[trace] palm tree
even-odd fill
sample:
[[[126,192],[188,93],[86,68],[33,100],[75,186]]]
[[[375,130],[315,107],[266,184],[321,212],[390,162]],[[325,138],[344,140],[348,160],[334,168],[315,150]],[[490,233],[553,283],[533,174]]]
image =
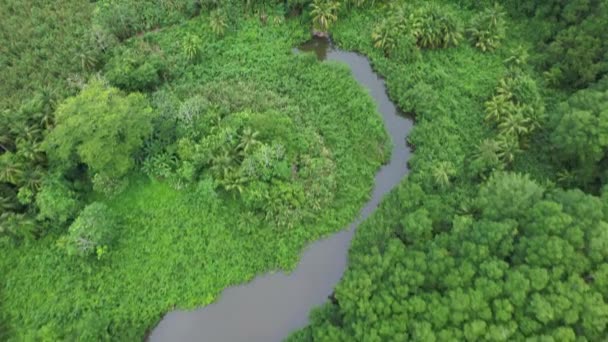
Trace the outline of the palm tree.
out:
[[[247,181],[247,179],[241,175],[237,173],[227,173],[221,181],[220,183],[225,189],[227,191],[241,194],[244,190],[244,187]]]
[[[42,137],[42,131],[39,127],[33,126],[21,121],[17,121],[11,128],[11,132],[18,137],[22,138],[26,140],[31,140],[29,141],[37,140]]]
[[[310,7],[312,7],[311,14],[313,17],[313,28],[318,32],[322,34],[326,34],[329,28],[337,19],[337,13],[340,6],[340,2],[333,0],[314,0]]]
[[[235,159],[230,149],[223,147],[212,157],[211,162],[211,170],[216,178],[216,179],[220,180],[224,178],[232,172],[234,165]]]
[[[42,182],[45,172],[41,168],[37,167],[35,168],[29,168],[24,172],[23,177],[22,186],[30,189],[35,192],[41,189]]]
[[[259,144],[259,142],[257,139],[259,132],[255,131],[254,132],[251,128],[247,127],[248,128],[245,128],[240,137],[240,142],[237,147],[238,148],[245,154],[249,152],[251,149]]]
[[[227,20],[227,18],[223,11],[222,11],[218,9],[213,11],[212,11],[210,15],[210,27],[213,33],[218,36],[223,36],[227,27],[228,27]]]
[[[37,163],[42,163],[45,159],[45,155],[40,143],[36,141],[30,141],[18,138],[16,142],[17,146],[17,150],[16,154],[21,158],[28,162]]]
[[[576,179],[576,175],[572,172],[566,169],[562,170],[557,173],[557,181],[563,186],[572,186]]]
[[[443,161],[438,163],[433,167],[432,174],[436,184],[441,188],[447,188],[451,183],[451,178],[455,173],[455,169],[452,163],[448,161]]]
[[[10,151],[8,150],[13,146],[13,141],[8,131],[3,129],[1,133],[0,131],[0,147],[2,150],[2,152]]]
[[[518,141],[515,137],[507,135],[500,135],[497,140],[500,147],[498,154],[499,158],[506,164],[510,164],[514,161],[517,154],[521,153],[521,149]]]
[[[499,159],[500,144],[496,140],[492,139],[484,139],[478,147],[476,155],[476,159],[481,161],[485,164],[493,165],[497,164],[500,160]]]
[[[10,183],[15,185],[19,185],[22,179],[24,172],[25,166],[16,158],[14,153],[10,152],[6,152],[0,156],[0,181]]]
[[[509,66],[513,65],[514,66],[518,66],[525,65],[527,62],[529,55],[526,48],[520,45],[512,50],[511,51],[511,56],[504,60],[505,65]]]
[[[19,205],[16,198],[7,196],[0,195],[0,212],[4,212],[17,209]]]
[[[188,34],[185,39],[182,43],[182,49],[190,62],[195,59],[199,56],[200,52],[200,47],[202,42],[199,36],[192,34]]]
[[[501,135],[510,135],[517,138],[530,132],[530,119],[524,117],[520,110],[516,110],[516,112],[512,114],[508,115],[502,119],[498,126]]]
[[[485,102],[485,110],[486,114],[485,119],[487,121],[498,122],[502,121],[503,117],[514,111],[514,105],[505,94],[500,94],[494,96],[489,100]]]

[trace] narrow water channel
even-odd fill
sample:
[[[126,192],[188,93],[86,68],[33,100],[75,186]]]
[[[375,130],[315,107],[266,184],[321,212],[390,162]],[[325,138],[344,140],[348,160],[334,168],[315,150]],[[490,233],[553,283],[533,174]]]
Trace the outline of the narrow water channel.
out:
[[[312,243],[304,252],[297,268],[290,275],[282,272],[259,276],[249,283],[226,289],[217,302],[193,311],[172,311],[166,315],[148,337],[149,341],[197,341],[264,342],[281,341],[293,331],[306,326],[310,309],[324,303],[341,277],[347,265],[348,250],[355,228],[374,211],[385,194],[398,184],[408,171],[407,164],[411,151],[406,144],[406,138],[413,125],[413,121],[402,115],[388,97],[383,79],[374,72],[367,58],[359,54],[335,49],[327,39],[316,38],[298,47],[297,51],[315,53],[319,59],[343,62],[351,68],[354,77],[373,97],[394,145],[390,162],[382,167],[375,176],[375,184],[372,197],[361,210],[360,214],[348,228],[322,240]]]

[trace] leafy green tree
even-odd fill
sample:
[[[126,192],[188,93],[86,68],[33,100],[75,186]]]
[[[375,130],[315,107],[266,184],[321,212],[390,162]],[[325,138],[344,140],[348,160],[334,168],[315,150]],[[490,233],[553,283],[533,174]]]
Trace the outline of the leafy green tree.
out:
[[[599,176],[600,168],[600,162],[604,159],[608,145],[608,91],[590,90],[579,91],[558,107],[558,120],[555,128],[551,135],[551,140],[560,152],[560,159],[566,163],[574,163],[574,170],[581,185],[585,185]]]
[[[98,174],[104,177],[118,179],[124,176],[134,165],[133,155],[142,145],[144,140],[152,131],[151,121],[154,113],[143,95],[137,93],[125,95],[115,88],[109,87],[100,80],[95,79],[91,81],[79,95],[68,99],[60,105],[56,113],[56,126],[45,139],[44,147],[48,154],[50,159],[58,168],[66,170],[77,165],[83,163],[87,165],[92,175]]]
[[[70,226],[67,234],[62,242],[65,243],[66,252],[70,255],[75,255],[84,256],[99,255],[104,248],[110,245],[116,233],[118,226],[118,222],[109,208],[104,204],[97,201],[86,206],[75,220]]]
[[[591,340],[602,339],[607,333],[608,310],[603,279],[595,285],[606,271],[608,253],[597,253],[603,248],[595,245],[597,240],[608,241],[599,233],[605,230],[605,202],[579,191],[547,190],[528,177],[510,173],[496,173],[482,186],[476,199],[480,214],[453,217],[451,229],[439,234],[431,234],[439,226],[427,209],[430,195],[417,193],[419,202],[412,208],[395,210],[391,222],[392,229],[382,231],[379,241],[368,240],[356,246],[356,253],[351,253],[351,264],[335,291],[335,300],[316,313],[312,325],[300,334],[294,335],[293,340],[311,341],[317,336],[340,336],[341,340],[405,340],[409,338],[457,340],[486,340],[490,341],[562,339],[573,340],[574,336]],[[404,217],[399,224],[392,220]]]
[[[543,189],[526,175],[510,173],[504,174],[500,173],[492,176],[484,187],[480,190],[478,198],[478,204],[484,211],[484,216],[493,219],[503,219],[507,218],[516,219],[520,218],[520,213],[531,207],[542,198],[543,193]],[[518,201],[512,201],[515,197]]]
[[[49,179],[44,182],[42,187],[36,196],[36,204],[39,210],[38,217],[39,220],[49,220],[55,224],[62,225],[75,217],[80,207],[80,205],[75,192],[69,188],[65,181],[58,179]]]
[[[136,48],[132,49],[121,47],[114,49],[112,56],[104,67],[105,73],[105,77],[114,85],[124,90],[131,91],[140,91],[151,90],[160,85],[162,81],[168,77],[167,72],[166,60],[162,53],[152,46],[146,43],[139,43]]]

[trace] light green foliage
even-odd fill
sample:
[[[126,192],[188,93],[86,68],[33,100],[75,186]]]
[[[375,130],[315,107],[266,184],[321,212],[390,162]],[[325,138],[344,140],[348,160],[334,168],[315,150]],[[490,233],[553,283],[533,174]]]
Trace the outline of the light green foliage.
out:
[[[328,32],[333,23],[337,21],[338,17],[338,11],[340,7],[340,3],[336,0],[313,0],[311,7],[311,14],[313,18],[313,29],[319,32],[324,33]]]
[[[247,206],[256,213],[262,214],[268,222],[274,222],[278,225],[292,227],[304,219],[310,220],[323,208],[330,204],[335,190],[335,163],[332,159],[331,154],[318,134],[309,128],[299,127],[294,123],[294,119],[301,120],[302,113],[293,110],[288,115],[271,111],[261,113],[239,112],[223,115],[216,113],[207,113],[193,123],[197,137],[203,137],[198,141],[191,141],[192,137],[179,139],[179,161],[176,167],[181,169],[190,180],[197,177],[196,173],[210,172],[219,187],[236,195],[241,195]],[[232,92],[231,86],[225,83],[223,91]]]
[[[388,6],[384,18],[375,25],[371,35],[375,47],[383,50],[385,55],[400,59],[404,62],[411,62],[418,58],[419,48],[433,49],[438,48],[446,48],[452,46],[457,46],[462,39],[462,30],[460,20],[449,8],[438,6],[432,3],[416,6],[407,3]]]
[[[390,56],[406,62],[414,61],[419,57],[420,51],[416,44],[417,38],[411,29],[411,24],[408,20],[407,12],[409,8],[401,6],[389,11],[390,15],[377,23],[374,27],[371,36],[375,47],[383,50],[386,56]]]
[[[515,160],[516,155],[521,153],[522,148],[526,145],[528,137],[537,129],[542,126],[546,118],[544,105],[535,81],[527,74],[517,68],[511,68],[505,77],[500,80],[494,94],[485,104],[486,121],[495,126],[498,134],[495,140],[496,152],[503,166],[512,164]],[[486,165],[493,168],[497,165]]]
[[[227,21],[228,19],[224,11],[219,9],[215,9],[217,10],[212,11],[209,18],[209,25],[213,33],[217,36],[223,36],[225,32],[228,25]]]
[[[504,18],[505,14],[501,6],[496,3],[493,7],[488,8],[476,15],[472,18],[467,31],[474,46],[485,52],[488,51],[493,51],[499,47],[505,35],[506,23]]]
[[[190,34],[185,37],[182,43],[182,50],[189,60],[196,60],[199,56],[201,52],[201,47],[202,41],[200,37],[196,35]]]
[[[56,126],[45,139],[45,148],[52,162],[56,163],[58,168],[65,170],[77,166],[79,162],[85,163],[89,168],[92,175],[98,174],[103,178],[109,178],[120,179],[134,166],[133,155],[142,145],[143,139],[151,133],[152,127],[151,123],[152,109],[142,95],[137,93],[125,95],[118,90],[108,86],[100,80],[95,79],[91,81],[79,95],[68,99],[60,105],[56,113]]]
[[[86,206],[75,220],[70,226],[67,234],[62,242],[65,243],[66,252],[70,255],[89,256],[97,254],[99,257],[106,246],[110,245],[113,239],[117,234],[118,225],[113,213],[104,203],[95,202]]]

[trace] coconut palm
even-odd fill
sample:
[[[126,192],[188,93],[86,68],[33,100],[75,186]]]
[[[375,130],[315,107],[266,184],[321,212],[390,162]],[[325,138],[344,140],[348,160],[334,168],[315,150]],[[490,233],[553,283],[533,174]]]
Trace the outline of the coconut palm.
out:
[[[229,148],[223,147],[212,156],[211,161],[211,170],[216,178],[216,179],[220,180],[224,178],[231,173],[235,166],[235,160],[234,156],[232,152]]]
[[[526,134],[529,133],[530,129],[531,120],[523,115],[520,110],[516,110],[516,112],[512,114],[505,116],[499,124],[498,127],[500,134],[505,135],[509,135],[517,138]]]
[[[188,60],[193,60],[198,57],[200,53],[200,49],[202,42],[199,36],[192,34],[188,34],[182,43],[182,49],[185,55],[187,56]]]
[[[519,142],[515,137],[508,135],[500,135],[497,140],[500,147],[498,154],[499,158],[506,164],[508,165],[512,163],[517,155],[522,152],[520,147]]]
[[[311,14],[313,17],[313,28],[319,32],[326,33],[331,25],[338,19],[337,14],[340,4],[338,1],[330,0],[314,0],[310,7],[312,7]]]
[[[502,121],[503,118],[513,112],[515,109],[513,104],[506,95],[500,94],[494,96],[489,100],[485,102],[485,114],[486,112],[485,120],[497,123]]]
[[[22,179],[22,177],[25,171],[25,165],[20,161],[16,157],[14,153],[10,152],[6,152],[0,156],[0,181],[10,183],[15,185],[19,185]]]
[[[482,162],[487,165],[493,165],[497,164],[500,160],[499,159],[500,144],[496,140],[492,139],[484,139],[478,147],[476,155],[476,159],[480,160]]]
[[[510,66],[521,66],[526,64],[529,56],[528,52],[526,48],[520,45],[510,51],[511,56],[504,60],[505,65]]]
[[[40,143],[36,141],[30,141],[18,138],[16,142],[17,146],[17,155],[22,159],[28,162],[41,163],[45,161],[45,155]]]
[[[224,177],[220,182],[220,183],[224,188],[227,191],[241,194],[244,190],[245,185],[247,181],[247,178],[242,176],[238,173],[226,173]]]
[[[418,45],[422,48],[434,48],[454,46],[458,45],[462,37],[461,28],[455,16],[448,12],[444,12],[441,8],[432,5],[421,8],[410,16],[410,21],[412,25],[412,34],[416,37]]]
[[[451,183],[451,178],[455,173],[456,171],[452,163],[448,161],[441,161],[443,162],[436,163],[432,170],[432,174],[435,182],[440,188],[447,188]]]
[[[225,33],[225,31],[228,26],[227,22],[228,18],[226,16],[224,12],[218,9],[211,12],[210,17],[210,27],[213,33],[218,36],[223,36]]]
[[[259,132],[255,131],[248,127],[243,130],[243,131],[240,137],[240,141],[237,148],[241,150],[243,154],[247,154],[252,148],[256,146],[260,143],[257,139]]]

